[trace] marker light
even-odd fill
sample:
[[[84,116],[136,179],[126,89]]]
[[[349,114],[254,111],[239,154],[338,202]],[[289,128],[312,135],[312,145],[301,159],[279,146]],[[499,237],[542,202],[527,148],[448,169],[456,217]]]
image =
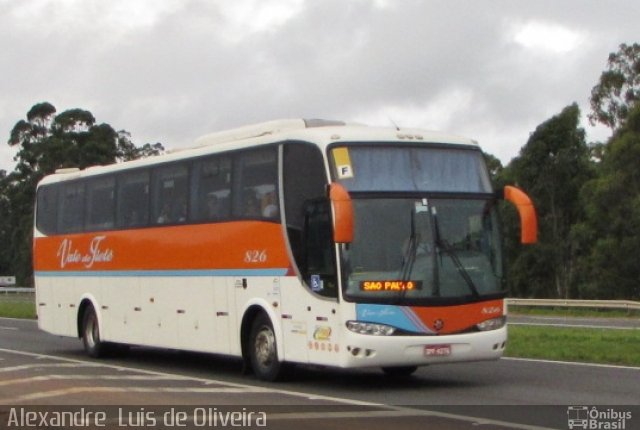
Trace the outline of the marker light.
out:
[[[346,325],[348,329],[356,333],[360,334],[380,336],[386,336],[393,335],[396,330],[395,328],[387,325],[382,324],[368,323],[356,321],[347,321]]]

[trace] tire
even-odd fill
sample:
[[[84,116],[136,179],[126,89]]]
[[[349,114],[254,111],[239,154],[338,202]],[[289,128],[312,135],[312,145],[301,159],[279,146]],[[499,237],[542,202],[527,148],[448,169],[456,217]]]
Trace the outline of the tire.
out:
[[[251,367],[256,377],[261,380],[273,382],[281,379],[285,376],[286,364],[280,361],[278,356],[276,338],[272,323],[266,314],[260,313],[256,317],[252,324],[249,339],[248,351]]]
[[[84,348],[86,352],[90,357],[97,358],[104,357],[108,351],[108,345],[101,340],[99,324],[96,313],[93,307],[89,306],[85,311],[82,321],[82,332],[81,332]]]
[[[382,369],[384,373],[388,376],[393,377],[409,377],[417,370],[417,366],[398,366],[396,367],[383,367]]]

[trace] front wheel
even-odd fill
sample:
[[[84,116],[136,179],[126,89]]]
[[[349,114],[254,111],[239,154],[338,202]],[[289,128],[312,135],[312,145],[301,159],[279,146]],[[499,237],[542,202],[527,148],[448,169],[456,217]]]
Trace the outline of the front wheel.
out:
[[[93,307],[89,306],[84,313],[82,321],[82,338],[85,351],[90,357],[97,358],[104,356],[106,354],[108,347],[101,339],[99,325],[96,313]]]
[[[285,371],[285,363],[279,361],[277,350],[276,338],[272,323],[266,314],[260,313],[253,322],[249,339],[249,356],[252,368],[255,374],[259,379],[267,381],[275,381],[283,378]]]

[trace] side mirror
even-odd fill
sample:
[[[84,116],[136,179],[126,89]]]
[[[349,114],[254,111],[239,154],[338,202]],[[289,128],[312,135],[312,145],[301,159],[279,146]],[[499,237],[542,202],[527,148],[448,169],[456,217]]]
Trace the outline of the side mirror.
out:
[[[351,243],[353,240],[353,233],[354,215],[352,202],[348,192],[340,183],[330,183],[329,196],[333,207],[334,215],[333,238],[336,243]]]
[[[531,199],[525,192],[514,186],[505,186],[504,191],[504,199],[515,205],[520,217],[521,227],[521,243],[526,244],[532,244],[537,242],[537,231],[538,233],[537,218],[535,208]]]

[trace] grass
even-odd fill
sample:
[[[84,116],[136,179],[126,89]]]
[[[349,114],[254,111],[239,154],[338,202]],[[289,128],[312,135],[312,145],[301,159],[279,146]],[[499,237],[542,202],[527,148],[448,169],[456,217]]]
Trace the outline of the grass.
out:
[[[522,326],[509,326],[509,339],[505,355],[511,357],[534,358],[563,361],[570,361],[609,364],[632,366],[640,366],[640,330],[619,330],[552,327]]]
[[[18,318],[27,319],[36,319],[36,310],[34,301],[32,295],[23,296],[19,295],[0,295],[0,317]]]

